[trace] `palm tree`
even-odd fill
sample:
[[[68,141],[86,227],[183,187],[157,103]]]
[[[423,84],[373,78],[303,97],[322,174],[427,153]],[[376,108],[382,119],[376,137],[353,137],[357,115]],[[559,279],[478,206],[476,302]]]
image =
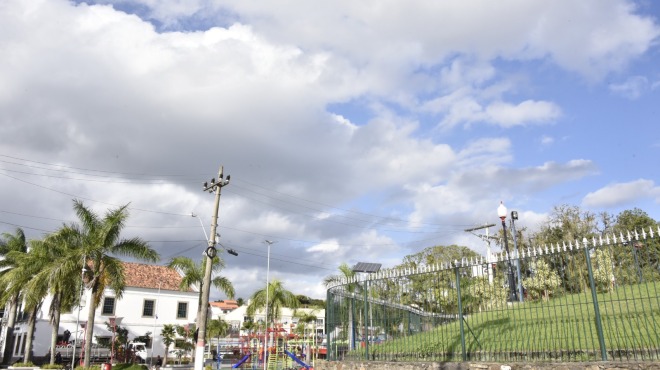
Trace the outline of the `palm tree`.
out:
[[[303,333],[303,337],[304,341],[307,346],[306,354],[306,358],[307,362],[309,362],[311,354],[310,348],[307,344],[306,328],[308,324],[312,323],[316,323],[317,317],[317,310],[313,309],[309,311],[302,311],[302,310],[294,312],[294,317],[298,317],[298,325],[302,325]],[[313,329],[315,334],[315,329]]]
[[[5,343],[3,358],[3,365],[8,365],[11,361],[14,344],[14,328],[17,314],[17,310],[20,300],[20,291],[11,292],[4,288],[0,293],[0,306],[4,307],[8,303],[10,307],[6,324]],[[5,257],[0,260],[0,276],[7,274],[15,267],[15,261],[8,254],[14,251],[23,253],[27,253],[27,245],[25,235],[21,228],[17,228],[15,234],[5,233],[2,234],[3,240],[0,240],[0,256]]]
[[[18,294],[22,295],[24,304],[24,310],[29,313],[28,318],[28,326],[26,336],[24,362],[30,362],[32,359],[32,349],[33,335],[39,310],[48,292],[48,284],[41,280],[35,278],[38,272],[44,269],[51,261],[48,257],[48,250],[41,241],[31,240],[28,252],[16,251],[12,251],[7,254],[7,258],[11,259],[14,263],[14,267],[0,278],[0,286],[5,286],[10,295],[14,295]]]
[[[346,263],[342,263],[339,267],[339,274],[327,276],[324,280],[324,285],[328,288],[332,286],[342,284],[346,292],[352,295],[361,292],[361,287],[357,282],[347,283],[350,279],[354,278],[356,273]],[[355,344],[354,339],[353,300],[348,298],[349,305],[348,310],[348,338],[351,349],[354,349]]]
[[[253,321],[254,320],[249,319],[249,320],[243,322],[242,329],[248,332],[248,339],[255,329],[257,329],[258,324]]]
[[[162,341],[166,347],[164,359],[163,364],[166,365],[167,363],[167,359],[170,345],[174,343],[176,335],[176,330],[175,325],[171,324],[164,324],[161,333]]]
[[[206,333],[207,337],[207,340],[214,336],[217,338],[217,343],[221,342],[220,341],[220,337],[224,336],[228,333],[230,326],[228,322],[218,317],[218,319],[211,320],[208,325]]]
[[[123,264],[119,259],[111,255],[125,256],[154,263],[160,259],[158,253],[149,247],[147,243],[140,238],[120,239],[120,235],[128,216],[128,204],[106,212],[103,219],[83,205],[82,201],[74,200],[74,207],[80,223],[68,225],[68,232],[72,232],[76,237],[77,248],[70,258],[75,261],[81,261],[84,257],[86,262],[85,283],[91,293],[85,338],[84,366],[89,368],[95,316],[95,312],[101,302],[106,288],[112,289],[116,299],[121,299],[125,285]]]
[[[181,290],[187,290],[191,286],[198,286],[201,292],[204,278],[206,264],[204,258],[198,265],[191,258],[179,256],[174,258],[168,263],[168,267],[180,271],[183,276],[179,288]],[[211,282],[217,289],[225,293],[229,298],[233,298],[235,293],[232,283],[225,277],[219,276],[215,276]],[[215,255],[212,262],[212,269],[214,274],[219,273],[225,266],[224,261]],[[198,304],[198,318],[201,308],[201,300]]]
[[[51,328],[51,343],[50,348],[56,348],[61,312],[71,311],[80,301],[81,276],[80,271],[81,261],[72,260],[69,256],[74,250],[75,246],[74,235],[66,233],[67,229],[63,228],[59,231],[46,237],[43,241],[32,242],[33,247],[27,263],[33,266],[40,266],[28,284],[28,291],[39,291],[43,294],[50,293],[52,298],[49,310]],[[50,351],[50,363],[55,364],[55,351]]]
[[[281,317],[282,308],[286,307],[294,309],[298,308],[299,303],[297,297],[291,292],[285,289],[283,284],[281,281],[274,279],[269,282],[268,289],[268,294],[266,288],[256,291],[251,298],[246,311],[247,315],[253,317],[256,311],[263,308],[265,312],[266,304],[266,296],[268,296],[268,310],[267,314],[270,324],[274,324],[277,319],[278,321]]]

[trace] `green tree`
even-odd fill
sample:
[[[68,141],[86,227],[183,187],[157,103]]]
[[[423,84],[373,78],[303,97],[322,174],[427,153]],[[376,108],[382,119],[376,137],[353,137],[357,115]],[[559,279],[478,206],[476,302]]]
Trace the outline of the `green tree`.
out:
[[[240,307],[244,305],[245,303],[243,298],[239,297],[236,302],[238,303],[236,304]]]
[[[361,285],[356,282],[350,282],[357,274],[345,263],[343,263],[338,267],[340,273],[328,276],[323,281],[324,285],[328,288],[339,285],[342,285],[342,290],[349,295],[359,294],[362,289]],[[342,302],[348,302],[347,308],[348,312],[348,321],[342,331],[348,333],[348,343],[352,346],[354,345],[355,327],[353,312],[353,300],[349,298],[347,299],[342,299]]]
[[[593,262],[593,276],[596,287],[600,292],[608,292],[614,288],[615,276],[613,272],[613,266],[614,264],[612,256],[608,249],[596,249],[591,257]]]
[[[0,306],[5,307],[8,303],[9,309],[7,320],[5,327],[5,345],[3,357],[3,365],[9,365],[12,358],[12,351],[14,347],[14,329],[18,306],[20,302],[20,291],[11,291],[5,286],[0,293]],[[0,277],[9,273],[16,267],[16,262],[9,254],[13,252],[27,253],[27,244],[25,234],[21,228],[16,228],[15,234],[7,233],[3,233],[0,242],[0,272]]]
[[[206,333],[207,337],[206,339],[208,340],[213,337],[215,337],[219,343],[221,337],[227,336],[230,328],[230,324],[226,321],[219,317],[216,319],[214,319],[209,322]]]
[[[551,267],[547,262],[542,259],[540,259],[532,263],[534,273],[532,277],[526,278],[523,282],[531,298],[535,300],[541,299],[548,300],[549,298],[561,284],[560,276]]]
[[[195,354],[193,350],[194,346],[193,339],[197,329],[195,324],[192,324],[183,326],[176,324],[175,329],[178,335],[183,338],[182,342],[178,346],[183,349],[186,353],[190,353],[192,350],[193,360]]]
[[[176,334],[176,329],[175,325],[169,324],[164,324],[161,331],[161,335],[162,341],[165,346],[164,364],[167,364],[167,359],[169,352],[170,346],[175,342]]]
[[[267,301],[268,303],[268,312],[267,312],[269,323],[274,324],[277,320],[281,319],[282,308],[287,307],[295,310],[298,306],[298,301],[295,295],[291,292],[286,290],[282,282],[276,279],[272,279],[269,283],[268,287],[258,290],[252,295],[246,311],[248,316],[254,316],[257,310],[261,310],[265,311]]]
[[[73,235],[67,234],[66,229],[62,229],[57,232],[47,236],[42,242],[37,242],[29,256],[28,264],[40,267],[29,282],[29,289],[33,291],[39,291],[43,294],[50,293],[52,299],[49,308],[49,318],[51,326],[51,335],[50,348],[55,348],[57,341],[61,311],[70,311],[80,303],[81,275],[81,267],[82,261],[73,260],[68,256],[75,252],[75,239]],[[50,351],[50,363],[55,364],[55,351]]]
[[[600,235],[596,214],[588,211],[584,211],[578,206],[561,205],[555,206],[549,216],[547,223],[541,226],[541,230],[532,237],[536,245],[541,246],[559,245],[580,242],[585,238],[589,240]],[[559,274],[563,288],[568,292],[575,293],[584,291],[589,288],[586,260],[582,252],[573,251],[568,253],[559,253],[549,260],[550,267]]]
[[[317,310],[311,309],[313,310],[298,310],[294,313],[294,317],[298,318],[298,324],[295,329],[301,328],[303,336],[305,343],[308,343],[307,329],[310,324],[315,324],[317,319]],[[311,352],[309,349],[309,344],[307,345],[306,358],[307,362],[309,362],[311,357]],[[312,328],[312,333],[316,333],[313,325]]]
[[[71,258],[76,261],[86,259],[86,269],[85,276],[86,286],[91,292],[87,322],[94,323],[96,310],[102,301],[106,288],[111,289],[117,300],[121,299],[125,286],[123,263],[116,256],[125,256],[144,261],[155,262],[159,260],[159,256],[157,252],[150,248],[146,242],[139,238],[124,239],[120,238],[122,230],[128,217],[128,204],[108,211],[101,217],[89,209],[80,201],[74,199],[74,208],[80,223],[68,225],[66,233],[71,232],[75,237],[78,248]],[[89,368],[94,325],[89,325],[85,335],[84,366]]]
[[[50,254],[51,250],[44,242],[37,240],[31,240],[27,254],[21,251],[12,251],[7,254],[8,258],[14,261],[14,267],[0,278],[0,286],[6,286],[10,294],[18,292],[22,295],[24,304],[24,309],[28,314],[28,325],[25,346],[25,351],[24,362],[30,362],[32,359],[33,335],[38,314],[41,308],[44,299],[48,293],[48,282],[43,279],[34,278],[38,272],[46,269],[49,263],[51,263]]]
[[[206,266],[206,256],[198,263],[187,257],[180,256],[171,259],[167,266],[180,271],[183,276],[179,288],[181,290],[185,290],[192,286],[197,286],[202,289]],[[225,277],[217,275],[225,266],[225,262],[216,255],[212,261],[212,275],[216,275],[212,278],[211,283],[217,289],[226,294],[229,298],[233,298],[235,294],[234,288],[231,282]],[[197,317],[200,317],[201,301],[198,301]]]

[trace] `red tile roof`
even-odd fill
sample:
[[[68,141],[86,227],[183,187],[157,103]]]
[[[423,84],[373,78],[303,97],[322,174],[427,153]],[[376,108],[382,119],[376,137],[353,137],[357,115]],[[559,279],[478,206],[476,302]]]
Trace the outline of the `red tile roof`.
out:
[[[175,270],[166,266],[152,265],[129,262],[123,262],[124,268],[126,287],[134,287],[155,289],[170,290],[179,290],[179,286],[182,280],[181,275]]]
[[[239,307],[236,301],[234,300],[223,300],[225,301],[214,302],[210,302],[209,304],[222,310],[233,310]]]

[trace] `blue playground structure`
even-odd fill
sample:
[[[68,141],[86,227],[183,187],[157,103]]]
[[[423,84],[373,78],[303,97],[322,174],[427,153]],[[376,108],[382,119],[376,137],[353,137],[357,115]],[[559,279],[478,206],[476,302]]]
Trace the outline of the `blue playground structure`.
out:
[[[289,356],[291,358],[297,363],[303,367],[304,367],[309,370],[312,367],[302,361],[296,356],[292,353],[287,350],[284,350],[285,354]]]

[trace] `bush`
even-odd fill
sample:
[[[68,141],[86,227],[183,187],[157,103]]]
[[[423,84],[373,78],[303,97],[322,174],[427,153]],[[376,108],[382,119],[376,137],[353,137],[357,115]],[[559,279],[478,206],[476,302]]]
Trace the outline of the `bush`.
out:
[[[125,363],[123,364],[116,364],[112,366],[112,370],[148,370],[148,366],[140,364],[135,364]]]
[[[64,367],[63,365],[59,364],[45,364],[40,367],[43,369],[63,369]]]
[[[31,362],[19,362],[12,365],[14,367],[35,367],[35,365]]]

